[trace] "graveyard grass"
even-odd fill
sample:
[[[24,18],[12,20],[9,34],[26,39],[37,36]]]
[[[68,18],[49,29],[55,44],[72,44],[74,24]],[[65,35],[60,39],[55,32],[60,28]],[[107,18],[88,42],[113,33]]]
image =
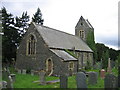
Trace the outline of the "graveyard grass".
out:
[[[33,81],[38,81],[39,80],[39,76],[37,75],[32,76],[29,74],[24,75],[22,74],[15,73],[16,75],[16,80],[14,84],[14,88],[59,88],[60,87],[60,83],[50,84],[44,85],[40,85],[39,82],[35,82]],[[98,76],[98,80],[97,84],[93,85],[89,85],[88,83],[88,88],[104,88],[104,80],[99,77],[101,76]],[[76,84],[76,77],[75,76],[72,76],[68,77],[68,88],[76,88],[77,87]],[[57,77],[49,76],[51,77],[47,76],[46,79],[46,81],[50,81],[60,79]],[[114,75],[118,75],[118,73],[117,69],[112,68],[114,69],[112,69]],[[99,70],[88,70],[90,71],[94,71],[99,73]]]

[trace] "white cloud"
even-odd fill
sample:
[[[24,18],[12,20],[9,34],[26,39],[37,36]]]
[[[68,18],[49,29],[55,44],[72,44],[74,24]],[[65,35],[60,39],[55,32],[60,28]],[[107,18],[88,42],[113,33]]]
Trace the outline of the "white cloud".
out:
[[[4,6],[8,7],[8,11],[14,14],[19,15],[20,13],[20,17],[23,11],[27,11],[31,18],[36,11],[39,6],[41,10],[42,11],[44,20],[45,20],[44,25],[60,30],[73,34],[74,34],[74,29],[81,15],[86,19],[88,19],[93,26],[95,30],[95,38],[96,42],[105,42],[111,40],[117,40],[118,30],[118,1],[120,0],[2,0]],[[114,38],[114,39],[111,38],[115,37]],[[9,1],[9,5],[8,3]],[[108,40],[105,40],[106,39]]]

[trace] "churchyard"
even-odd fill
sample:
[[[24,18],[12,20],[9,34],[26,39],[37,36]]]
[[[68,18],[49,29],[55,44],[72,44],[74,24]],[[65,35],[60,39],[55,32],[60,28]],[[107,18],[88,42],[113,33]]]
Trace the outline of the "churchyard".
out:
[[[14,68],[10,68],[7,72],[3,73],[3,79],[4,83],[3,87],[5,88],[9,87],[7,88],[116,88],[118,83],[118,70],[116,68],[112,68],[111,71],[111,73],[102,71],[98,69],[96,69],[86,70],[87,73],[82,72],[78,72],[76,75],[70,76],[66,76],[64,75],[59,77],[49,76],[45,76],[45,74],[43,73],[38,74],[40,75],[35,75],[35,73],[27,72],[26,74],[26,70],[23,70],[22,73],[19,71],[15,71]],[[10,77],[9,75],[9,77],[7,76],[8,74],[12,76]],[[8,82],[5,82],[6,81]]]

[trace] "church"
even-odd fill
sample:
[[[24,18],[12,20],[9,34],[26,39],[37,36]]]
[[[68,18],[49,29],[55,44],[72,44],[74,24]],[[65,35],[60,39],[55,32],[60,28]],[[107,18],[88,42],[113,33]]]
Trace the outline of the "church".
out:
[[[61,31],[45,26],[36,24],[33,21],[31,24],[29,28],[21,41],[20,45],[17,51],[16,68],[17,69],[21,70],[25,69],[28,70],[41,71],[41,70],[46,72],[46,75],[52,75],[57,76],[65,74],[67,75],[71,75],[75,74],[81,69],[85,68],[87,64],[88,61],[92,67],[93,63],[93,52],[90,48],[86,43],[86,38],[89,30],[93,31],[94,33],[94,29],[92,26],[89,22],[89,21],[85,19],[81,16],[76,26],[75,27],[75,35],[74,35]]]

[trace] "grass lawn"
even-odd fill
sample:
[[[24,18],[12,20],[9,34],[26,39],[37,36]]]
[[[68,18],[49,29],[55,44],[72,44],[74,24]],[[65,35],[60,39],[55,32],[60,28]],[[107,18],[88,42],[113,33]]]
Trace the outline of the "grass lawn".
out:
[[[49,84],[45,85],[40,85],[39,82],[32,82],[34,81],[38,81],[39,80],[39,76],[37,75],[32,76],[29,74],[24,75],[22,74],[17,74],[16,72],[16,80],[14,84],[14,88],[60,88],[60,83]],[[98,76],[98,80],[97,84],[93,85],[89,85],[88,83],[88,88],[104,88],[104,80],[99,77],[101,76]],[[68,77],[68,88],[76,88],[77,87],[76,84],[76,77],[75,76],[72,76]],[[49,81],[59,79],[59,77],[55,77],[51,76],[50,77],[46,77],[46,81]],[[119,72],[115,69],[112,70],[114,75],[119,75],[117,73]],[[99,73],[99,70],[89,70],[91,71],[95,71]]]

